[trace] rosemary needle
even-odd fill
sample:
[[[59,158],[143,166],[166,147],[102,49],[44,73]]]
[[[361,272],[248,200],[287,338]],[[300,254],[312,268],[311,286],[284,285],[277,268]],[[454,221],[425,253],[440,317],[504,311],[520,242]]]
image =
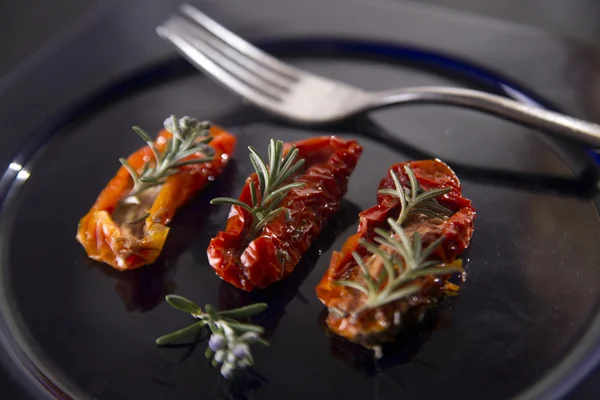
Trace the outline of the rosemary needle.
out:
[[[304,165],[305,159],[296,160],[300,151],[293,145],[284,157],[283,150],[284,145],[282,141],[271,139],[268,148],[269,165],[267,165],[255,149],[249,146],[250,160],[256,172],[258,180],[258,188],[252,181],[250,184],[251,206],[239,200],[231,198],[216,198],[211,200],[210,204],[225,204],[239,206],[250,212],[253,217],[252,226],[249,232],[249,237],[254,237],[258,232],[281,212],[286,209],[279,205],[291,189],[304,186],[303,182],[295,182],[284,184]]]
[[[401,185],[400,180],[395,171],[391,171],[391,175],[395,188],[393,189],[380,189],[379,193],[397,197],[400,202],[400,213],[396,222],[400,225],[403,225],[409,215],[416,212],[424,214],[433,217],[442,218],[452,215],[452,211],[442,206],[437,202],[436,198],[450,192],[453,188],[445,188],[428,190],[424,190],[419,184],[411,168],[407,164],[404,168],[405,172],[409,179],[410,184],[410,188],[405,188]]]
[[[362,282],[346,280],[335,281],[339,285],[354,288],[366,296],[366,301],[351,314],[355,316],[368,309],[372,309],[415,294],[421,290],[421,285],[415,280],[421,277],[447,275],[461,271],[460,267],[448,266],[441,266],[442,260],[429,259],[433,252],[443,241],[444,237],[439,238],[423,250],[420,232],[413,233],[412,240],[406,235],[402,226],[411,214],[418,213],[437,218],[444,219],[452,215],[452,211],[440,205],[435,198],[450,192],[451,188],[424,190],[419,184],[412,170],[408,165],[404,169],[410,184],[409,188],[403,188],[395,171],[391,171],[391,176],[394,183],[394,189],[382,189],[378,193],[397,197],[400,203],[401,210],[396,220],[391,218],[387,221],[391,229],[389,233],[379,228],[375,229],[376,236],[371,242],[361,239],[359,243],[372,255],[364,259],[356,252],[352,254],[361,271]],[[375,263],[380,263],[384,266],[377,277],[371,276],[369,266]],[[333,309],[338,316],[347,315],[343,310]]]
[[[267,308],[266,303],[257,303],[235,309],[217,312],[211,305],[206,305],[204,310],[193,302],[183,297],[176,295],[167,295],[166,300],[170,305],[179,310],[191,314],[196,320],[193,324],[169,334],[162,336],[155,341],[160,346],[176,343],[198,332],[206,327],[210,328],[211,334],[205,356],[212,362],[213,366],[220,366],[220,371],[224,378],[231,378],[237,369],[253,365],[254,361],[250,351],[250,345],[257,343],[268,346],[268,342],[260,336],[265,330],[257,325],[241,323],[236,319],[258,314]]]
[[[133,129],[147,144],[153,154],[154,158],[152,162],[146,161],[139,172],[124,158],[118,159],[130,174],[134,184],[132,189],[123,202],[127,203],[140,204],[140,200],[137,197],[140,193],[152,187],[158,186],[164,183],[167,177],[177,173],[181,166],[210,162],[214,153],[213,149],[208,144],[212,139],[210,132],[210,123],[206,121],[202,122],[186,116],[179,120],[173,115],[164,121],[164,128],[171,133],[172,137],[167,141],[165,150],[161,153],[157,148],[149,135],[141,128],[134,125]],[[186,159],[199,152],[203,157]]]

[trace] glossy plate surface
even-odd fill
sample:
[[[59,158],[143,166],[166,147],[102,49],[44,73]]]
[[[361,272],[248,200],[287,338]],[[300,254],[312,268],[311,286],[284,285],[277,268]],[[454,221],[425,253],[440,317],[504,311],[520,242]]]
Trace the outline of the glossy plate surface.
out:
[[[583,367],[578,351],[591,354],[600,296],[600,225],[593,196],[597,171],[587,151],[546,140],[530,130],[469,111],[430,106],[408,107],[378,112],[326,130],[311,130],[285,125],[240,102],[177,57],[163,61],[149,60],[132,74],[122,72],[93,95],[84,96],[33,132],[8,168],[2,183],[3,207],[0,229],[2,334],[4,346],[22,368],[24,379],[43,381],[46,395],[66,398],[143,399],[250,398],[262,399],[397,398],[472,398],[503,399],[520,395],[531,397],[566,390]],[[390,165],[405,160],[438,157],[450,163],[462,181],[465,196],[472,199],[478,213],[472,247],[465,255],[469,275],[457,301],[445,302],[421,327],[402,334],[397,351],[375,363],[369,353],[328,335],[322,324],[323,308],[313,292],[332,254],[356,228],[358,211],[374,205],[376,186]],[[225,225],[228,207],[207,205],[212,196],[237,196],[252,168],[245,149],[249,144],[264,152],[270,137],[293,142],[310,136],[333,134],[359,140],[365,149],[340,210],[289,278],[265,290],[246,294],[219,280],[207,263],[205,250],[211,237]],[[212,120],[239,136],[235,160],[220,179],[178,213],[162,256],[156,264],[123,274],[88,259],[74,237],[77,224],[119,166],[117,159],[140,147],[139,138],[129,129],[133,123],[155,133],[170,113]],[[373,90],[427,84],[475,87],[510,95],[526,101],[543,101],[504,77],[437,52],[421,51],[395,42],[330,37],[262,41],[266,49],[309,71]],[[190,323],[190,318],[164,304],[164,294],[179,293],[201,304],[210,303],[226,309],[264,300],[271,306],[256,322],[267,328],[270,348],[255,348],[256,367],[228,384],[204,358],[205,341],[194,347],[156,348],[154,338]],[[164,45],[157,36],[145,43]]]

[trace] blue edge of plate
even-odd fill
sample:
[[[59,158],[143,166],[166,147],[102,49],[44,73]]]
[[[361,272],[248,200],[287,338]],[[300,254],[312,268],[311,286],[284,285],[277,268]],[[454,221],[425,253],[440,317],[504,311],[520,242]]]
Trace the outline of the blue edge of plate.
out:
[[[275,54],[282,53],[307,52],[324,49],[333,53],[367,56],[377,56],[400,62],[411,63],[443,71],[471,82],[489,91],[526,104],[555,111],[559,111],[533,93],[499,74],[464,60],[440,53],[394,43],[378,42],[350,39],[312,38],[310,39],[291,39],[260,42],[256,44],[265,51]],[[54,115],[35,130],[33,140],[23,146],[11,160],[14,160],[0,178],[0,210],[7,195],[21,171],[34,154],[57,130],[63,127],[74,117],[85,111],[89,111],[96,105],[145,84],[150,83],[169,74],[173,69],[185,62],[181,57],[137,72],[124,78],[93,94],[85,101],[69,106]],[[570,371],[560,384],[554,386],[553,395],[560,393],[566,394],[586,375],[595,367],[600,359],[600,349],[596,348],[575,370]],[[47,380],[39,376],[40,372],[31,364],[28,369],[46,388],[53,392],[58,388],[49,388]],[[586,149],[588,154],[596,164],[600,164],[600,154],[592,149]]]

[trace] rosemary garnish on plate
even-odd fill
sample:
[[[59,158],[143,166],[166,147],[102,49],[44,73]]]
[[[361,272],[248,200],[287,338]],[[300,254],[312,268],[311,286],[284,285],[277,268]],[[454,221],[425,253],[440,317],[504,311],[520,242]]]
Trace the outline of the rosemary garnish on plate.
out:
[[[231,198],[215,198],[209,203],[214,204],[225,204],[239,206],[251,213],[253,220],[248,236],[252,237],[281,212],[285,210],[285,207],[280,207],[281,202],[291,189],[305,186],[302,182],[284,184],[304,165],[305,159],[296,160],[299,151],[295,146],[291,147],[285,156],[283,156],[283,141],[271,139],[268,148],[268,156],[269,162],[268,166],[253,147],[249,145],[250,158],[257,175],[259,185],[258,189],[254,182],[250,183],[251,206],[239,200]]]
[[[210,123],[206,121],[202,122],[186,116],[178,120],[174,115],[164,121],[164,128],[172,134],[172,138],[167,141],[165,150],[161,153],[157,148],[149,135],[142,129],[136,126],[132,128],[147,144],[154,156],[154,160],[145,162],[140,172],[133,168],[125,158],[118,159],[128,171],[134,182],[133,188],[124,200],[125,203],[139,204],[138,195],[145,190],[163,184],[168,176],[178,173],[179,168],[186,165],[210,162],[214,153],[213,149],[207,144],[213,139],[210,135]],[[201,153],[203,157],[185,160],[196,153]]]
[[[395,171],[391,171],[391,176],[394,183],[395,189],[382,189],[377,193],[390,195],[398,198],[401,206],[401,211],[396,221],[398,225],[402,226],[406,221],[407,217],[412,213],[420,213],[435,218],[443,219],[448,216],[452,215],[452,211],[442,206],[437,202],[436,198],[450,192],[453,188],[447,188],[424,190],[418,182],[411,168],[405,164],[404,169],[410,181],[410,188],[404,188],[401,184],[398,176]]]
[[[175,332],[162,336],[156,340],[157,345],[162,346],[177,343],[207,327],[211,330],[211,334],[205,354],[215,367],[220,365],[220,371],[224,378],[231,378],[237,369],[253,365],[254,360],[250,351],[250,345],[256,343],[268,345],[267,341],[260,337],[264,329],[258,325],[242,323],[235,319],[250,316],[264,311],[268,305],[264,303],[256,303],[240,308],[217,312],[212,306],[207,304],[204,310],[193,302],[183,297],[176,295],[167,295],[166,300],[170,305],[179,310],[190,314],[197,320],[192,324]]]
[[[402,226],[411,214],[418,213],[434,218],[444,219],[452,215],[452,211],[440,205],[436,198],[450,192],[451,188],[424,190],[419,184],[410,166],[404,166],[405,171],[410,183],[410,188],[403,187],[397,174],[391,170],[391,175],[395,189],[381,189],[379,193],[397,197],[400,201],[401,211],[396,221],[390,217],[387,221],[391,229],[389,233],[380,228],[375,229],[376,236],[372,242],[361,239],[358,243],[372,254],[365,260],[356,252],[352,254],[361,271],[362,282],[346,280],[335,281],[339,285],[354,288],[366,296],[366,301],[351,314],[355,316],[368,309],[372,309],[415,294],[421,290],[421,285],[414,281],[420,277],[448,275],[462,270],[457,266],[441,266],[443,261],[429,258],[433,252],[443,241],[445,237],[440,237],[424,249],[420,233],[416,231],[412,236],[412,241],[406,234]],[[370,275],[370,267],[383,266],[377,278]],[[339,309],[332,309],[337,315],[344,316],[345,312]]]

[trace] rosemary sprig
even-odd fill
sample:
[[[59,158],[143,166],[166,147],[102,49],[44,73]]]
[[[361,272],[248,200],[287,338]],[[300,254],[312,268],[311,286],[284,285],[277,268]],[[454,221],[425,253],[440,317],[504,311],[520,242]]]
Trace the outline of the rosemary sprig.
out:
[[[388,222],[392,230],[391,234],[379,228],[375,229],[377,235],[373,240],[380,246],[362,239],[359,243],[373,255],[365,262],[358,253],[354,252],[353,256],[361,270],[361,275],[364,283],[344,280],[335,282],[339,285],[351,287],[365,294],[367,299],[361,306],[351,313],[358,316],[364,310],[379,307],[389,303],[418,293],[422,286],[418,283],[410,283],[418,278],[430,275],[434,276],[447,275],[461,271],[461,268],[453,266],[441,266],[442,260],[428,259],[444,238],[439,238],[424,249],[422,247],[422,240],[419,233],[415,232],[411,241],[398,222],[390,218]],[[373,277],[369,271],[369,265],[380,262],[384,265],[378,277]]]
[[[379,193],[393,196],[399,199],[401,206],[401,211],[396,222],[400,225],[403,225],[407,218],[412,213],[420,213],[432,217],[442,219],[452,214],[452,211],[442,206],[437,202],[436,198],[450,192],[452,188],[433,189],[425,191],[418,182],[411,168],[405,164],[404,169],[410,181],[410,188],[404,188],[401,184],[398,176],[395,171],[391,171],[391,176],[394,183],[395,189],[380,189]]]
[[[417,283],[411,283],[417,278],[429,275],[437,276],[450,274],[461,271],[459,267],[449,266],[440,267],[442,260],[428,259],[444,238],[440,237],[423,250],[421,236],[418,231],[413,234],[411,242],[402,227],[411,214],[418,213],[435,218],[444,219],[452,215],[452,211],[440,205],[436,198],[450,192],[451,188],[424,190],[419,184],[413,171],[409,166],[405,164],[404,169],[410,183],[410,188],[403,187],[398,176],[395,171],[391,171],[391,175],[395,189],[381,189],[379,193],[393,196],[399,198],[401,210],[397,219],[388,218],[391,234],[380,228],[375,229],[376,237],[370,242],[362,239],[358,242],[372,254],[365,262],[356,251],[352,254],[361,270],[361,275],[364,283],[346,280],[336,281],[338,285],[354,288],[366,295],[366,300],[361,306],[351,313],[355,316],[367,309],[372,309],[415,294],[421,290],[421,285]],[[369,271],[369,267],[376,263],[384,264],[378,277],[372,277]],[[345,315],[344,311],[339,309],[331,310],[341,316]]]
[[[210,123],[206,121],[202,122],[186,116],[179,120],[173,115],[164,121],[164,127],[172,134],[172,138],[168,140],[164,152],[159,152],[150,136],[142,129],[136,126],[132,128],[148,145],[154,156],[154,161],[146,161],[139,172],[124,158],[118,159],[133,178],[134,186],[123,202],[133,204],[141,204],[136,195],[150,188],[163,184],[168,176],[176,174],[179,168],[186,165],[210,162],[214,153],[213,148],[207,145],[212,139],[209,133]],[[197,153],[201,153],[205,157],[184,160]]]
[[[235,309],[217,312],[212,306],[206,304],[204,311],[193,302],[183,297],[176,295],[167,295],[166,300],[170,305],[179,310],[190,314],[197,320],[192,324],[175,332],[162,336],[156,340],[156,344],[160,346],[176,343],[192,335],[197,333],[205,327],[210,328],[211,334],[205,354],[215,367],[220,365],[220,371],[224,378],[231,378],[237,369],[253,365],[254,361],[250,351],[250,345],[256,343],[266,345],[270,344],[260,336],[265,330],[257,325],[241,323],[235,318],[242,318],[262,312],[268,307],[266,303],[258,303]]]
[[[289,179],[304,165],[305,159],[296,160],[299,151],[294,145],[290,148],[287,154],[283,157],[283,141],[271,139],[268,148],[269,166],[265,163],[263,159],[253,147],[249,145],[250,158],[258,178],[259,188],[252,182],[250,183],[251,205],[232,198],[216,198],[211,200],[210,204],[225,204],[239,206],[250,212],[253,217],[249,237],[254,237],[260,230],[286,208],[279,205],[291,189],[305,186],[302,182],[283,184]]]

